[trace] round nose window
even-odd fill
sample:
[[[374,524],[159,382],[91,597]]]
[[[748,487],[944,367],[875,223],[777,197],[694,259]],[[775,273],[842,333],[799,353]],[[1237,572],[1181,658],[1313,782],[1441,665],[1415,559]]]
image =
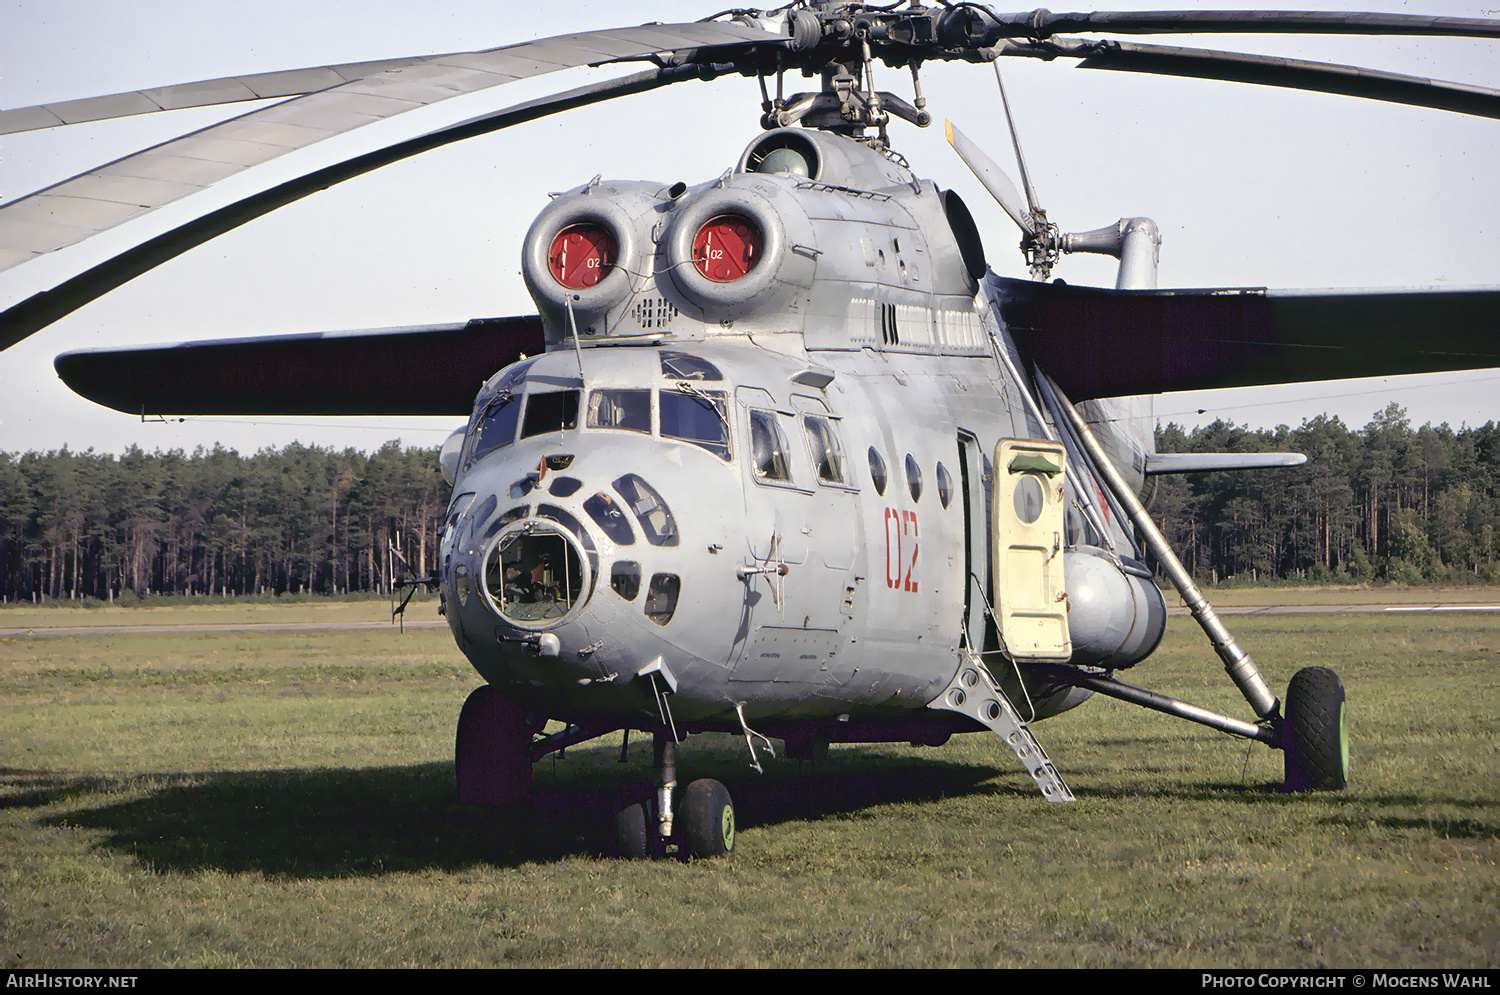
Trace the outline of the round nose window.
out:
[[[1013,502],[1018,519],[1024,524],[1033,524],[1041,516],[1045,499],[1042,485],[1034,476],[1026,475],[1019,480],[1013,496]]]
[[[490,599],[503,618],[519,627],[544,628],[569,615],[580,603],[586,584],[585,566],[574,544],[558,532],[542,527],[514,531],[502,536],[487,556],[484,584]]]

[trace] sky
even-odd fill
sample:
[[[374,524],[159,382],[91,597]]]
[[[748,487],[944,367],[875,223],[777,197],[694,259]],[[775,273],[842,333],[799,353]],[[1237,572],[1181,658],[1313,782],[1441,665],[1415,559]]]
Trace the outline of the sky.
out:
[[[698,183],[722,173],[758,134],[759,98],[755,81],[692,82],[554,117],[431,152],[334,187],[213,240],[127,284],[0,355],[0,450],[197,448],[218,443],[245,452],[292,442],[371,449],[393,438],[421,446],[439,445],[458,419],[190,419],[166,423],[115,413],[77,397],[56,379],[51,359],[70,349],[451,321],[534,312],[519,275],[521,237],[548,197],[595,176]],[[1304,288],[1500,286],[1500,197],[1494,195],[1500,121],[1273,88],[1074,69],[1067,61],[1010,60],[1002,65],[1031,175],[1050,217],[1066,231],[1089,230],[1126,216],[1152,216],[1162,229],[1160,286]],[[0,107],[16,107],[223,76],[379,58],[481,49],[569,32],[655,21],[694,20],[721,9],[706,2],[515,4],[487,2],[238,2],[49,0],[0,4]],[[1477,424],[1500,418],[1500,370],[1158,396],[1157,417],[1191,427],[1217,419],[1267,428],[1328,412],[1357,430],[1394,400],[1414,423]],[[923,68],[923,90],[937,123],[926,131],[893,124],[892,142],[918,173],[959,191],[974,212],[996,272],[1025,276],[1014,228],[946,145],[941,124],[946,116],[1010,170],[1008,135],[989,68],[959,64]],[[251,107],[158,114],[0,138],[0,203]],[[1206,36],[1139,39],[1338,62],[1487,86],[1500,86],[1500,42],[1445,39]],[[380,125],[406,136],[528,98],[641,68],[635,65],[558,74],[461,98]],[[7,306],[112,253],[109,235],[0,274],[0,306]],[[268,183],[331,160],[332,142],[247,174],[245,182]],[[1112,259],[1067,256],[1054,274],[1076,284],[1113,285]],[[1319,9],[1380,9],[1407,13],[1500,18],[1500,10],[1420,4],[1320,4]],[[135,225],[153,225],[204,210],[208,199],[191,198]],[[876,86],[910,98],[910,74],[877,67]]]

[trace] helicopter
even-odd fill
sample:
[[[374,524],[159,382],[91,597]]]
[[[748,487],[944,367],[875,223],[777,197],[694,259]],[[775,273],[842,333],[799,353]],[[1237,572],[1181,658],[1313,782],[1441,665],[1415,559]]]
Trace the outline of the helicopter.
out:
[[[1156,291],[1157,232],[1149,218],[1125,218],[1088,232],[1063,233],[1048,221],[1019,156],[1025,193],[951,123],[949,142],[1019,229],[1034,282],[994,276],[964,199],[915,173],[892,144],[894,123],[932,124],[920,93],[921,62],[1076,57],[1112,68],[1277,78],[1496,117],[1496,92],[1293,66],[1124,46],[1078,48],[1057,32],[1095,30],[1086,15],[998,14],[985,8],[803,4],[705,22],[597,32],[490,53],[398,63],[302,98],[284,77],[277,84],[293,113],[348,92],[341,114],[377,95],[464,88],[503,65],[594,58],[647,60],[645,73],[536,100],[312,173],[185,223],[5,312],[7,345],[161,260],[263,211],[420,147],[625,92],[725,74],[753,75],[762,86],[761,133],[719,177],[698,183],[593,179],[554,198],[524,237],[521,273],[540,314],[446,325],[64,354],[57,369],[74,390],[118,410],[146,413],[469,413],[441,458],[454,492],[434,578],[455,641],[485,679],[458,720],[459,800],[525,806],[535,759],[611,732],[643,731],[653,738],[653,783],[625,785],[613,806],[616,843],[627,856],[724,855],[734,848],[733,800],[716,780],[676,784],[677,745],[692,732],[740,734],[756,767],[778,739],[792,758],[816,758],[833,743],[897,741],[936,746],[961,731],[999,734],[1050,801],[1073,797],[1030,727],[1104,693],[1284,750],[1289,789],[1341,788],[1348,780],[1344,688],[1325,667],[1302,670],[1279,701],[1156,532],[1141,500],[1154,473],[1295,464],[1293,455],[1162,460],[1150,448],[1149,412],[1130,396],[1207,386],[1500,365],[1494,338],[1497,292],[1282,294],[1254,289]],[[1153,569],[1171,577],[1257,717],[1240,721],[1124,683],[1115,674],[1146,660],[1162,636],[1166,609]],[[1442,31],[1493,37],[1497,22],[1231,11],[1230,15],[1096,15],[1099,29],[1175,31],[1251,23],[1256,29]],[[1043,281],[1074,250],[1119,257],[1114,290]],[[0,217],[43,228],[78,196],[63,185]],[[911,99],[877,87],[893,70],[911,76]],[[33,230],[29,246],[59,247],[77,233]],[[65,225],[85,234],[120,219]]]

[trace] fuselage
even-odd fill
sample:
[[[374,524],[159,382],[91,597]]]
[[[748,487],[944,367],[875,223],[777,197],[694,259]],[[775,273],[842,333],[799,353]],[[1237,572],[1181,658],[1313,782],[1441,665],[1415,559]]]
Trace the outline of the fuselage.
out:
[[[457,459],[454,493],[440,554],[445,611],[459,646],[483,676],[508,696],[554,719],[657,713],[656,691],[671,690],[671,713],[682,721],[892,716],[924,708],[951,682],[966,651],[1001,653],[986,607],[993,601],[993,456],[999,440],[1057,437],[1043,397],[1026,382],[992,300],[976,232],[960,200],[861,144],[827,134],[784,130],[757,139],[732,174],[699,186],[597,181],[555,199],[528,234],[522,269],[548,329],[548,351],[497,373],[480,392]],[[1079,462],[1064,480],[1068,553],[1130,562],[1135,550],[1088,468]],[[1038,718],[1073,706],[1087,693],[1029,682],[1026,691]],[[1015,688],[1020,670],[990,668]]]

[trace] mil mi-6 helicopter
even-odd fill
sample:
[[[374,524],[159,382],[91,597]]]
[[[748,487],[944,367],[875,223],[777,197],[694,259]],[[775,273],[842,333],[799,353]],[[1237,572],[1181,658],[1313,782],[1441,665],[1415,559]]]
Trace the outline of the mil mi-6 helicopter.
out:
[[[951,124],[949,142],[1017,226],[1034,282],[994,275],[964,200],[914,172],[890,137],[897,124],[931,125],[919,85],[924,62],[1075,58],[1087,66],[1303,87],[1497,117],[1500,92],[1360,70],[1068,37],[1058,33],[1289,32],[1497,35],[1500,21],[1282,12],[1000,14],[976,5],[883,7],[811,2],[690,23],[587,32],[490,51],[248,77],[0,113],[0,129],[17,130],[236,97],[287,99],[0,207],[5,266],[29,261],[302,145],[443,98],[574,65],[644,60],[646,72],[524,103],[300,177],[183,224],[4,312],[0,344],[9,345],[163,260],[316,189],[431,147],[557,111],[689,79],[745,74],[762,84],[761,131],[722,175],[701,183],[593,179],[552,199],[525,237],[521,273],[540,314],[446,325],[64,354],[57,368],[81,394],[128,413],[468,413],[441,456],[454,491],[434,577],[457,644],[486,680],[459,717],[457,763],[461,801],[526,805],[536,759],[619,729],[653,736],[653,781],[621,788],[613,828],[623,854],[720,856],[734,849],[733,800],[716,780],[677,785],[677,744],[694,732],[738,733],[755,765],[778,738],[790,757],[816,757],[832,743],[896,741],[939,746],[957,732],[990,732],[1004,739],[1049,801],[1073,797],[1030,729],[1098,692],[1283,749],[1288,789],[1341,789],[1349,776],[1343,687],[1326,667],[1299,671],[1280,701],[1216,617],[1150,521],[1141,501],[1155,473],[1295,464],[1296,455],[1162,457],[1152,450],[1147,394],[1181,389],[1496,366],[1500,291],[1309,293],[1156,290],[1157,229],[1144,217],[1068,235],[1048,221],[1021,161],[1022,188]],[[1127,684],[1115,676],[1151,654],[1166,624],[1156,569],[1175,583],[1256,716],[1240,721]],[[1116,287],[1108,290],[1045,282],[1065,252],[1116,255]],[[877,87],[892,69],[911,79],[910,98]]]

